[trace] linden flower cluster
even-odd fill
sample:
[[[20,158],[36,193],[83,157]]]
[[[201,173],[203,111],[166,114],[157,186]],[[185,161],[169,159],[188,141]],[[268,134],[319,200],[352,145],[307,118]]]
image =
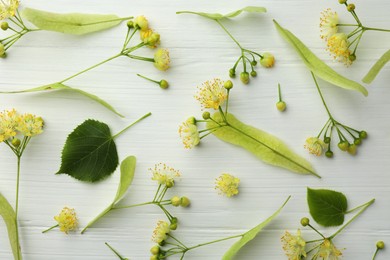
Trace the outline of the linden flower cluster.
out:
[[[301,233],[301,232],[298,228],[297,235],[293,235],[287,231],[285,233],[282,237],[281,239],[282,243],[282,247],[289,260],[300,260],[305,257],[307,256],[307,254],[305,250],[306,245],[306,241],[302,238]]]
[[[4,20],[14,16],[19,6],[19,0],[1,0],[0,3],[0,20]]]
[[[77,229],[78,225],[78,221],[77,219],[75,210],[72,208],[64,207],[58,215],[54,217],[54,220],[58,222],[58,227],[61,229],[59,230],[63,232],[67,235],[69,231],[73,231]]]
[[[216,179],[215,184],[216,184],[215,189],[219,191],[219,194],[222,194],[228,197],[236,196],[239,192],[238,188],[240,181],[240,179],[232,175],[225,173],[224,173]]]

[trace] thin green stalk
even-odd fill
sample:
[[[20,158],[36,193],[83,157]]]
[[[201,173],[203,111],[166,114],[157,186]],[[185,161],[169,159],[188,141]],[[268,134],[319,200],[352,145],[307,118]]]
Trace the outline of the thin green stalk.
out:
[[[163,186],[160,184],[159,184],[158,188],[152,201],[154,202],[156,199],[161,187]]]
[[[327,126],[328,127],[329,127],[331,120],[332,119],[328,119],[327,121],[317,136],[317,138],[319,138]],[[326,131],[325,132],[326,134]]]
[[[152,201],[150,202],[148,202],[136,204],[125,206],[118,206],[114,205],[112,208],[112,210],[121,209],[126,209],[136,207],[147,205],[154,204],[156,204],[156,202]]]
[[[18,155],[17,158],[17,172],[16,191],[15,213],[16,231],[16,243],[19,247],[20,243],[19,238],[18,217],[19,199],[19,193],[20,175],[20,169],[21,155]],[[17,259],[20,259],[20,250],[17,250]]]
[[[131,35],[130,36],[129,38],[127,33],[127,35],[123,46],[122,52],[123,51],[124,51],[132,38],[134,35],[138,30],[138,28],[135,28]],[[129,27],[128,34],[130,30],[130,29]]]
[[[278,92],[279,102],[283,101],[282,100],[281,93],[280,83],[278,83]]]
[[[114,139],[121,135],[123,133],[131,127],[144,119],[150,116],[151,114],[151,112],[150,112],[146,114],[128,126],[122,130],[118,133],[113,136],[112,135],[112,139]]]
[[[156,61],[152,58],[143,57],[129,54],[125,55],[128,56],[130,58],[138,60],[146,61],[150,62],[154,62]]]
[[[173,236],[168,233],[167,236],[168,236],[174,240],[179,243],[180,246],[184,249],[188,249],[184,244]]]
[[[317,81],[314,74],[313,73],[312,71],[311,74],[314,80],[316,87],[321,98],[323,104],[331,120],[334,121],[333,117],[330,112],[326,103],[323,96],[322,91],[321,91]]]
[[[202,139],[216,131],[218,130],[216,129],[214,130],[213,130],[206,134],[202,136],[200,136],[200,139]],[[219,128],[222,126],[217,127]]]
[[[228,111],[229,101],[230,93],[230,89],[228,89],[227,92],[227,96],[225,108],[225,113],[227,116]]]
[[[115,254],[122,260],[127,260],[127,258],[122,257],[117,251],[106,242],[105,241],[105,245],[110,248],[111,251]]]
[[[372,30],[377,31],[390,32],[390,29],[385,29],[377,28],[363,27],[365,31],[366,30]]]
[[[221,27],[229,36],[239,47],[242,51],[243,50],[242,46],[240,44],[227,29],[223,25],[219,20],[215,20]]]
[[[360,25],[356,24],[340,24],[342,23],[335,25],[337,26],[357,26],[357,27]]]
[[[140,74],[135,74],[138,76],[152,82],[159,84],[160,82],[149,78],[144,76]]]
[[[244,235],[242,234],[238,235],[236,235],[220,239],[219,239],[212,241],[196,245],[196,246],[189,247],[188,246],[187,251],[192,250],[196,248],[211,244],[221,242],[227,240],[233,239],[236,238],[241,237]]]
[[[363,30],[362,33],[356,38],[358,39],[354,49],[353,54],[355,53],[359,44],[361,39],[364,32]]]
[[[104,23],[118,21],[128,20],[133,18],[132,16],[130,17],[119,18],[108,20],[102,21],[90,23],[82,24],[85,25],[92,25]]]
[[[45,233],[57,227],[59,227],[59,224],[57,224],[41,232],[44,233]]]
[[[225,123],[227,123],[227,120],[223,111],[220,105],[218,108],[220,113],[221,113],[222,116]]]
[[[312,229],[324,239],[326,239],[324,235],[315,228],[310,224],[307,225]]]
[[[372,260],[375,260],[375,258],[379,250],[379,248],[376,248],[376,250],[373,256]]]

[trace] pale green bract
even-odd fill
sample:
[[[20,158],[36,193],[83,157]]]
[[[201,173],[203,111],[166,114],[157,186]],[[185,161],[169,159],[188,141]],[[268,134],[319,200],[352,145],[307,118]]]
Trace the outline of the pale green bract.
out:
[[[3,92],[5,91],[0,91],[1,94],[25,93],[32,92],[48,91],[57,90],[64,90],[78,93],[83,95],[97,102],[105,107],[114,113],[121,117],[125,117],[116,110],[108,103],[97,96],[84,91],[79,89],[70,87],[61,83],[52,83],[54,84],[50,84],[34,88],[24,90],[16,91],[11,91]]]
[[[362,80],[363,82],[368,84],[372,82],[380,71],[386,64],[390,59],[390,49],[385,53],[384,53],[381,57],[373,66]]]
[[[112,203],[101,212],[100,214],[87,224],[87,226],[80,232],[83,233],[91,226],[97,221],[111,210],[123,197],[127,191],[133,180],[135,171],[136,163],[136,157],[134,156],[128,156],[128,157],[124,159],[121,163],[120,168],[121,173],[120,180],[117,191],[116,195]]]
[[[264,221],[255,227],[243,234],[240,240],[235,243],[224,255],[221,260],[229,260],[233,259],[236,254],[248,243],[252,240],[261,232],[263,228],[267,225],[278,215],[289,200],[291,196],[290,195],[287,199],[277,211],[272,215]]]
[[[22,10],[22,14],[27,20],[33,24],[38,28],[43,30],[52,31],[69,34],[81,35],[95,32],[100,31],[111,28],[120,24],[122,20],[130,19],[128,18],[121,18],[116,15],[110,14],[94,14],[72,13],[63,14],[57,13],[48,12],[30,8],[26,8]]]
[[[211,19],[216,20],[220,20],[226,18],[231,18],[235,17],[239,15],[243,12],[256,13],[263,13],[267,12],[266,8],[262,7],[254,6],[248,6],[243,8],[229,13],[225,15],[217,13],[206,13],[202,12],[184,11],[179,11],[175,13],[179,14],[183,14],[186,13],[190,14],[194,14]]]
[[[335,71],[327,65],[321,60],[293,34],[287,30],[282,27],[274,20],[275,25],[278,31],[286,41],[290,43],[298,53],[304,62],[307,67],[317,76],[322,79],[336,86],[347,89],[351,90],[355,90],[360,92],[367,97],[368,93],[366,88],[360,84],[347,78],[346,78]]]
[[[244,148],[252,153],[260,159],[269,164],[284,168],[296,173],[303,174],[312,174],[320,178],[320,177],[315,171],[309,162],[288,148],[286,144],[276,137],[263,131],[242,123],[232,114],[229,113],[225,115],[228,125],[219,128],[212,134],[224,141]],[[224,124],[223,118],[219,112],[216,112],[212,117],[217,123]],[[207,128],[213,128],[219,126],[214,122],[210,120],[207,124]]]
[[[12,251],[15,259],[21,260],[22,258],[22,254],[20,249],[20,245],[18,244],[17,237],[16,215],[14,210],[7,200],[6,199],[1,193],[0,196],[0,214],[2,217],[6,225],[8,233],[9,240],[11,245]]]

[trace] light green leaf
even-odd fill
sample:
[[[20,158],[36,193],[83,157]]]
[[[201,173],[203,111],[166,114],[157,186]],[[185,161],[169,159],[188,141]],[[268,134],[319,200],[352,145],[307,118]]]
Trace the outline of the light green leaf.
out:
[[[343,224],[348,205],[346,196],[342,193],[330,190],[322,189],[315,189],[307,188],[307,199],[309,207],[310,213],[314,220],[319,224],[326,227],[334,226],[338,226]]]
[[[384,53],[381,57],[373,66],[367,74],[362,80],[363,82],[368,84],[372,82],[380,71],[386,64],[390,59],[390,49],[385,53]]]
[[[286,144],[276,137],[263,131],[242,123],[232,114],[228,113],[226,119],[229,124],[230,125],[219,128],[212,134],[224,141],[241,147],[251,152],[257,157],[267,163],[273,165],[288,169],[290,171],[302,174],[312,174],[318,177],[320,177],[315,171],[309,162],[288,148]],[[216,112],[212,117],[217,123],[224,124],[223,118],[219,112]],[[207,128],[211,128],[219,126],[214,122],[210,120],[207,124]]]
[[[264,221],[255,227],[243,234],[242,238],[238,241],[226,252],[222,258],[222,260],[228,260],[233,259],[233,258],[246,244],[252,240],[261,232],[263,228],[271,222],[280,212],[287,203],[289,200],[291,196],[290,195],[287,199],[279,209],[272,215]]]
[[[38,28],[44,30],[52,31],[69,34],[81,35],[103,30],[111,28],[120,24],[121,21],[129,19],[131,17],[121,18],[116,15],[108,14],[93,14],[71,13],[64,14],[48,12],[30,8],[26,8],[22,10],[22,14],[27,20],[33,24]]]
[[[25,90],[15,91],[11,91],[3,92],[5,91],[0,91],[1,94],[9,94],[22,93],[37,92],[46,91],[61,90],[75,92],[85,96],[97,102],[105,107],[114,113],[121,117],[125,117],[117,111],[108,103],[97,96],[84,91],[79,89],[70,87],[61,83],[54,83],[52,84],[46,85],[38,87]]]
[[[129,156],[123,160],[120,167],[121,171],[120,181],[119,183],[117,192],[115,197],[112,203],[101,212],[100,214],[87,224],[87,225],[81,232],[82,234],[90,227],[102,217],[112,210],[115,204],[116,204],[122,199],[124,195],[127,191],[133,180],[135,171],[136,161],[136,157],[132,156]]]
[[[226,18],[231,18],[235,17],[239,15],[243,12],[256,13],[263,13],[267,12],[266,8],[262,7],[254,6],[247,6],[247,7],[231,12],[225,15],[224,15],[217,13],[206,13],[202,12],[184,11],[179,11],[175,13],[178,14],[183,14],[185,13],[190,14],[194,14],[211,19],[216,20],[220,20]]]
[[[368,93],[366,88],[360,84],[347,78],[346,78],[335,71],[327,65],[321,60],[292,33],[282,27],[274,20],[275,25],[278,31],[286,41],[290,43],[301,57],[305,64],[315,75],[324,80],[336,86],[347,89],[351,90],[355,90],[360,92],[367,97]]]
[[[17,223],[15,211],[6,199],[1,193],[0,195],[0,214],[4,221],[6,225],[9,239],[13,253],[15,259],[21,260],[22,258],[22,254],[20,249],[20,245],[18,244],[17,233]]]

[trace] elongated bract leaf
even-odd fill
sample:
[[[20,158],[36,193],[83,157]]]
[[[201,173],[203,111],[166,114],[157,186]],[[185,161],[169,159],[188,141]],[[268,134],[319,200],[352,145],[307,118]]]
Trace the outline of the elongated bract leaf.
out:
[[[372,82],[380,71],[386,64],[390,59],[390,49],[385,53],[381,56],[381,57],[373,66],[369,71],[362,81],[368,84]]]
[[[17,238],[16,215],[14,210],[7,200],[6,199],[1,193],[0,195],[0,214],[4,221],[6,225],[9,239],[14,257],[14,259],[22,260],[22,255],[21,253],[20,246],[18,243]]]
[[[116,146],[111,134],[109,127],[104,123],[90,119],[85,121],[69,134],[62,152],[62,161],[60,169],[56,174],[60,174],[65,173],[79,180],[89,182],[95,182],[105,178],[114,172],[118,164],[118,156]]]
[[[290,198],[290,195],[287,199],[279,209],[272,215],[264,221],[255,227],[243,234],[242,238],[238,241],[226,252],[222,258],[222,260],[231,260],[246,244],[252,240],[261,232],[263,228],[267,225],[279,214]]]
[[[226,118],[229,125],[217,129],[213,134],[220,139],[227,142],[244,148],[252,153],[257,157],[267,163],[273,165],[285,168],[293,172],[304,174],[312,174],[319,177],[308,161],[298,155],[288,148],[286,144],[279,139],[272,135],[241,122],[232,114],[228,113]],[[213,115],[213,119],[217,122],[223,124],[223,119],[220,113],[217,112]],[[209,129],[217,126],[216,122],[210,121],[206,124]]]
[[[344,217],[348,207],[347,200],[344,194],[339,192],[330,190],[322,189],[313,189],[307,188],[307,199],[309,207],[310,213],[314,220],[319,224],[326,227],[333,226],[338,226],[344,223]]]
[[[360,92],[367,97],[368,93],[366,88],[360,84],[345,77],[336,72],[321,60],[292,33],[282,27],[274,20],[275,25],[278,31],[286,41],[290,43],[294,48],[300,56],[306,65],[315,75],[324,80],[336,86],[347,89],[351,90],[355,90]]]
[[[243,12],[256,13],[263,13],[267,12],[266,8],[262,7],[254,6],[248,6],[243,8],[229,13],[225,15],[217,13],[206,13],[202,12],[184,11],[180,11],[176,13],[178,14],[182,14],[186,13],[190,14],[194,14],[211,19],[216,20],[218,20],[226,18],[231,18],[235,17],[239,15]]]
[[[75,92],[83,95],[97,102],[116,114],[121,117],[125,117],[117,111],[108,103],[97,96],[84,91],[79,89],[70,87],[61,83],[52,83],[54,84],[50,84],[34,88],[24,90],[16,91],[7,91],[9,92],[0,91],[1,94],[11,94],[20,93],[39,92],[44,91],[61,90]]]
[[[136,163],[136,157],[132,156],[129,156],[123,160],[120,167],[121,171],[120,182],[119,181],[117,192],[115,197],[112,203],[103,210],[100,214],[87,224],[87,226],[80,232],[83,233],[96,222],[110,211],[113,209],[114,205],[118,203],[123,197],[127,191],[133,180],[135,171]]]
[[[63,14],[57,13],[53,13],[30,8],[26,8],[22,10],[22,14],[27,20],[33,24],[38,28],[44,30],[52,31],[69,34],[81,35],[103,30],[119,25],[122,21],[129,18],[121,18],[116,15],[110,14],[94,14],[72,13]]]

